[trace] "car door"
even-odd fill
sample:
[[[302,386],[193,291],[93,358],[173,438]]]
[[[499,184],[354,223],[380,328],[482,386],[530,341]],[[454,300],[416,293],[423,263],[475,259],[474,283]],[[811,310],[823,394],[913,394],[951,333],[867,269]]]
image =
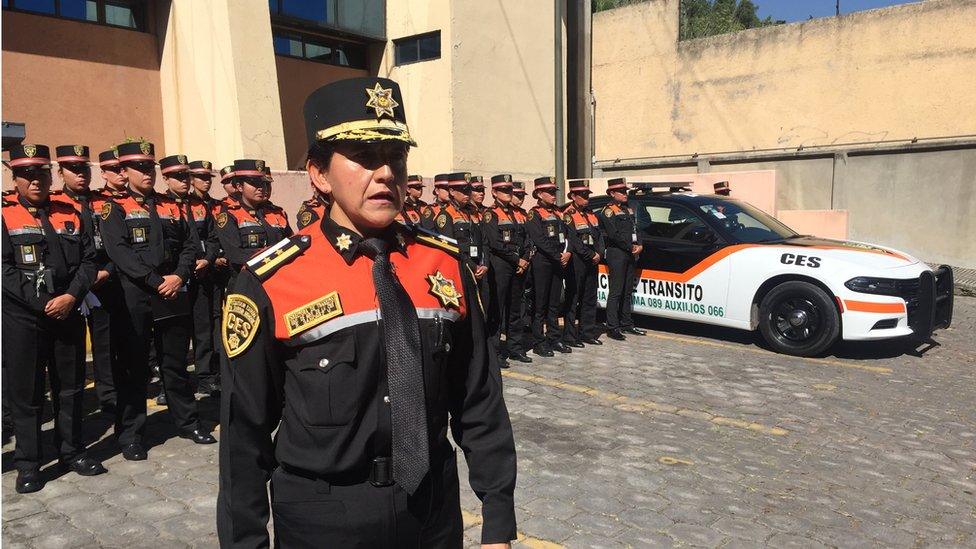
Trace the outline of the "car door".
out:
[[[636,290],[635,310],[665,316],[703,322],[720,322],[725,317],[730,273],[729,262],[721,260],[721,250],[727,245],[722,237],[693,209],[677,202],[651,198],[637,201],[634,206],[639,236],[643,249],[638,262],[639,278]]]

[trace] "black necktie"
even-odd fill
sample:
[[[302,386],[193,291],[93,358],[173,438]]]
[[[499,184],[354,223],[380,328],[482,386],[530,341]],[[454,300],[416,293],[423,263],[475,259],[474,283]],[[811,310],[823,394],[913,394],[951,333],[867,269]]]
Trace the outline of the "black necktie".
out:
[[[429,468],[429,455],[422,358],[419,323],[415,307],[392,269],[389,254],[389,243],[377,238],[369,238],[359,244],[373,260],[372,273],[382,316],[384,328],[383,338],[386,355],[392,419],[392,442],[393,478],[408,494],[413,494],[420,484]]]
[[[45,239],[48,244],[51,254],[60,265],[68,269],[67,261],[58,234],[50,221],[46,207],[41,207],[36,209],[36,216],[40,223],[45,235]],[[53,292],[54,288],[50,288],[49,291]]]

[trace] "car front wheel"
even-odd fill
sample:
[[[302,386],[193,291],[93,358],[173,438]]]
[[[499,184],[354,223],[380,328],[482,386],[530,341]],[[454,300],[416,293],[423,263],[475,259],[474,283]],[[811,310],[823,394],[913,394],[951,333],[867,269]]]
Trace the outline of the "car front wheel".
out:
[[[798,356],[812,356],[820,354],[827,349],[838,339],[840,332],[840,319],[839,314],[830,296],[819,287],[810,283],[799,281],[791,281],[780,284],[767,293],[761,301],[759,329],[763,337],[772,349],[780,353]]]

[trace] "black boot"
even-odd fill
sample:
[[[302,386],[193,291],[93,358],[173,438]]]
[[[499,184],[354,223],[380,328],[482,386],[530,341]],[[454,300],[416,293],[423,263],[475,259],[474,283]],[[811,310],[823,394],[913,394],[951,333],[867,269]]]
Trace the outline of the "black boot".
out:
[[[40,475],[39,470],[35,469],[18,471],[15,488],[17,493],[23,494],[36,492],[41,490],[44,486],[44,483]]]

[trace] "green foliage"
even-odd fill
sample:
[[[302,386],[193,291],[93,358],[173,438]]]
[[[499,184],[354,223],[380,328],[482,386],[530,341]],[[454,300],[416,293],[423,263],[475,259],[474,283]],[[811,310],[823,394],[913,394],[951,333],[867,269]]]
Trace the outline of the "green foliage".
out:
[[[680,20],[679,39],[691,39],[739,31],[752,28],[781,24],[784,21],[775,21],[768,17],[760,19],[757,14],[758,6],[751,0],[680,0]],[[649,0],[592,0],[593,11],[596,12],[647,1]]]

